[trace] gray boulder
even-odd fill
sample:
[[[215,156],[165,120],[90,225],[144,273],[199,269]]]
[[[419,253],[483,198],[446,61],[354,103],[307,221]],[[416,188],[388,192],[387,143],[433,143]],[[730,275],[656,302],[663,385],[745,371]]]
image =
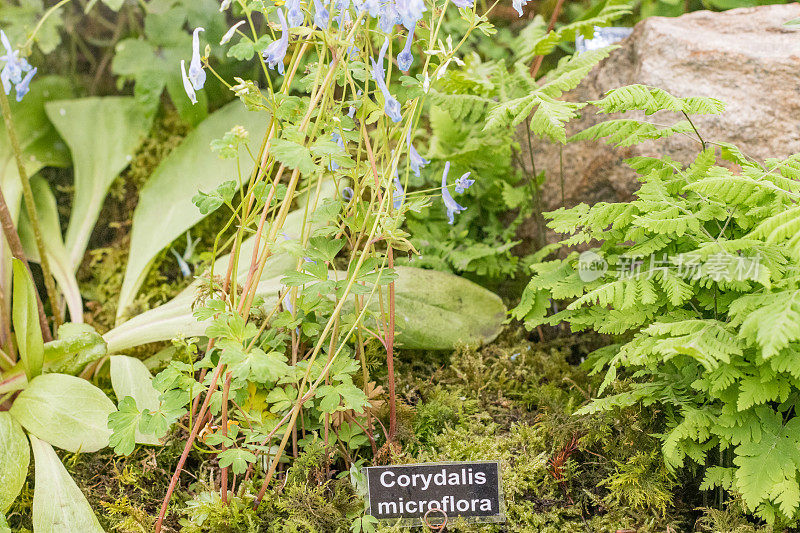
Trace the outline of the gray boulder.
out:
[[[697,117],[696,125],[706,140],[731,142],[739,146],[745,153],[758,159],[787,156],[800,151],[800,30],[784,26],[786,21],[800,16],[800,4],[792,4],[736,9],[721,13],[702,11],[675,18],[653,17],[638,24],[633,33],[611,56],[593,70],[579,87],[563,97],[571,101],[598,100],[608,90],[636,83],[659,87],[677,96],[710,96],[728,103],[725,115]],[[534,156],[537,170],[546,169],[548,182],[543,189],[544,210],[586,202],[626,201],[639,186],[634,175],[622,160],[638,155],[668,155],[679,161],[689,162],[699,150],[699,143],[685,136],[679,136],[621,149],[590,141],[575,142],[562,147],[543,141],[534,141]],[[575,133],[601,121],[622,116],[596,114],[591,106],[568,126],[568,133]],[[683,118],[671,113],[658,113],[647,119],[659,123],[671,123]],[[534,221],[522,232],[535,236]],[[639,118],[644,116],[630,113],[626,117]],[[563,155],[563,183],[560,161]]]

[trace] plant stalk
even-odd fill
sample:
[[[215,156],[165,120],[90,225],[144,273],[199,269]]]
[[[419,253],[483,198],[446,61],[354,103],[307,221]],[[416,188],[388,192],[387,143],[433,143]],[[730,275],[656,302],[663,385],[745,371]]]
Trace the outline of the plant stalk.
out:
[[[24,165],[22,152],[14,125],[8,98],[4,91],[0,91],[0,109],[6,125],[6,129],[14,154],[22,187],[25,206],[29,216],[40,258],[40,265],[42,269],[46,291],[50,302],[56,330],[61,325],[62,319],[58,302],[58,295],[46,251],[37,212],[33,192]]]
[[[0,220],[6,240],[13,256],[22,261],[32,278],[32,273],[19,236],[16,229],[3,193],[0,188]],[[34,291],[36,295],[38,315],[44,341],[48,342],[52,340],[52,336],[45,312],[43,304],[39,296],[38,291]],[[5,94],[0,89],[0,91],[5,99]]]

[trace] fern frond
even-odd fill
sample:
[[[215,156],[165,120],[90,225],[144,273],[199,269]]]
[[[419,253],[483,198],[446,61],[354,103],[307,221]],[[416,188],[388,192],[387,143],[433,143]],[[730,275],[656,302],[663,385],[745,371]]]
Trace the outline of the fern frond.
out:
[[[554,141],[566,144],[567,140],[565,126],[567,122],[576,116],[576,111],[583,107],[585,104],[572,103],[554,99],[548,96],[542,95],[539,100],[538,105],[530,122],[530,128],[532,132],[538,135],[545,135]]]
[[[690,115],[697,114],[719,114],[723,112],[725,107],[724,103],[716,99],[704,97],[692,97],[682,98],[674,96],[662,89],[639,84],[635,84],[611,90],[600,100],[590,102],[604,113],[624,112],[637,110],[644,111],[648,116],[658,111],[666,110]]]
[[[586,129],[571,137],[568,141],[585,140],[596,140],[607,138],[605,142],[620,147],[625,147],[651,140],[667,137],[680,133],[692,133],[691,125],[685,120],[668,127],[661,128],[651,123],[630,119],[618,119],[599,123]]]
[[[541,93],[554,98],[558,98],[565,92],[575,89],[594,66],[604,59],[608,57],[611,52],[620,46],[610,46],[599,49],[586,51],[582,53],[565,57],[560,60],[556,68],[549,72],[544,79],[545,83],[540,88]]]
[[[773,292],[768,299],[755,298],[755,301],[764,304],[752,310],[742,322],[739,335],[743,340],[754,339],[761,348],[761,354],[766,360],[775,355],[791,343],[800,341],[800,290],[787,290],[779,292]]]

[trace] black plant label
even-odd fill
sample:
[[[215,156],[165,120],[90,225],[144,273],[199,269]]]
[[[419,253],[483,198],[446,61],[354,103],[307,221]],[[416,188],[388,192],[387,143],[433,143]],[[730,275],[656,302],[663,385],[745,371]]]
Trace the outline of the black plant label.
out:
[[[377,519],[410,526],[426,523],[431,526],[439,526],[446,520],[450,522],[459,517],[474,522],[504,522],[504,511],[499,463],[495,461],[455,462],[365,467],[368,487],[369,513]]]

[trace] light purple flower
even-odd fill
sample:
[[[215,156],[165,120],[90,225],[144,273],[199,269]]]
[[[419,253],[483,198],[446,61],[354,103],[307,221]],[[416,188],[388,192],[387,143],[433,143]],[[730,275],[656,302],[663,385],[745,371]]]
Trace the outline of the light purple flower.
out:
[[[467,8],[465,9],[472,8],[474,5],[474,0],[452,0],[452,3],[455,5],[459,8]]]
[[[447,177],[451,163],[449,161],[445,163],[444,171],[442,177],[442,191],[441,191],[443,202],[447,212],[448,220],[451,225],[454,223],[454,215],[464,211],[466,208],[458,204],[453,198],[447,187]]]
[[[531,0],[512,0],[512,4],[513,8],[517,11],[519,16],[522,17],[523,15],[523,7]]]
[[[414,59],[410,50],[413,40],[416,23],[408,32],[407,38],[403,50],[398,54],[397,59],[398,66],[400,70],[405,72],[408,71],[412,64]]]
[[[188,78],[185,67],[185,60],[181,60],[181,70],[182,78],[184,89],[186,93],[193,105],[197,103],[196,93],[189,78]]]
[[[0,41],[5,49],[5,54],[0,57],[0,61],[4,61],[5,64],[0,72],[0,80],[6,95],[10,94],[13,85],[15,89],[17,102],[21,100],[29,90],[29,84],[37,69],[33,68],[24,57],[20,57],[19,51],[13,49],[9,40],[4,32],[0,29]],[[23,77],[23,73],[28,73],[24,76]]]
[[[335,10],[339,12],[339,14],[336,18],[337,24],[341,27],[346,23],[350,21],[350,15],[349,11],[350,5],[350,0],[335,0],[334,4]]]
[[[193,31],[192,44],[193,50],[192,57],[188,73],[188,77],[192,85],[195,90],[201,90],[203,87],[206,80],[206,74],[202,66],[199,45],[199,32],[205,31],[203,27],[198,27]]]
[[[230,40],[236,32],[237,28],[244,24],[247,22],[243,20],[230,27],[229,29],[224,35],[220,41],[220,45],[223,45],[230,41]]]
[[[375,18],[380,14],[381,10],[381,4],[380,0],[364,0],[363,6],[369,13],[370,17]]]
[[[319,0],[314,0],[315,11],[314,20],[315,25],[320,29],[327,29],[329,22],[329,12]]]
[[[390,0],[381,6],[379,17],[379,28],[385,33],[391,33],[395,25],[401,23],[402,21],[395,4],[393,0]]]
[[[300,0],[288,0],[285,5],[287,12],[287,19],[290,27],[297,27],[302,25],[304,21],[305,17],[300,4]]]
[[[465,173],[459,178],[455,181],[455,189],[456,193],[461,194],[473,184],[476,180],[469,179],[471,172]]]
[[[279,74],[284,74],[284,66],[283,61],[287,51],[288,45],[289,29],[288,24],[282,9],[278,9],[277,13],[281,23],[282,29],[282,33],[281,38],[273,42],[263,51],[263,56],[269,68],[273,70],[277,64]]]
[[[342,190],[341,195],[344,200],[348,202],[353,198],[354,192],[352,188],[350,187],[344,187]]]
[[[420,176],[420,169],[429,163],[429,161],[420,156],[414,147],[411,140],[411,132],[409,129],[406,139],[408,147],[409,157],[409,164],[412,170],[416,176]]]
[[[414,26],[423,16],[423,14],[426,10],[424,0],[396,0],[396,10],[400,17],[402,23],[406,28],[407,30],[411,31]]]
[[[16,94],[16,101],[20,102],[30,89],[29,85],[33,77],[36,73],[38,69],[33,67],[25,76],[20,83],[15,86]]]
[[[399,209],[402,207],[405,197],[405,192],[399,178],[396,174],[394,178],[394,182],[395,188],[393,194],[393,206],[395,210]]]
[[[379,53],[378,61],[371,59],[373,64],[372,75],[383,95],[385,102],[384,110],[387,116],[394,122],[398,122],[402,119],[400,103],[391,95],[386,85],[385,78],[385,72],[383,68],[383,62],[389,43],[388,37],[386,37]]]

